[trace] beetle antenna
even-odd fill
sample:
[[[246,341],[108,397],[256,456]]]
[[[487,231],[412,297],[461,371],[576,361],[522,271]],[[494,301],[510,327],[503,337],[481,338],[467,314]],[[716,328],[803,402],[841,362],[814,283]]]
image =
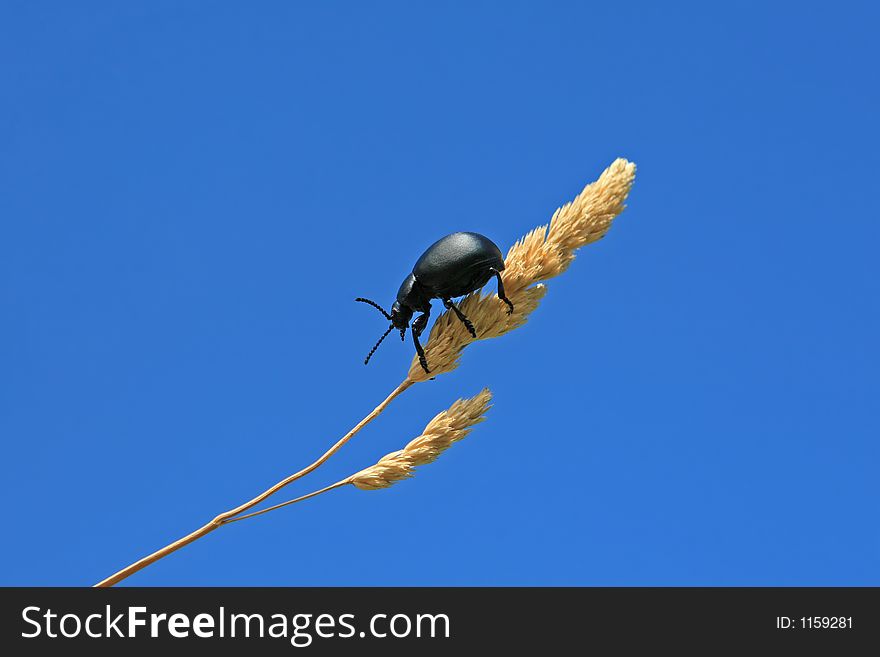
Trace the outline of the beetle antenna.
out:
[[[394,328],[393,323],[385,332],[373,347],[364,361],[364,364],[367,365],[370,359],[376,351],[382,342],[389,334]]]
[[[360,302],[366,303],[372,306],[380,311],[384,315],[386,319],[391,320],[391,316],[378,304],[375,302],[365,298],[356,298],[355,301]]]

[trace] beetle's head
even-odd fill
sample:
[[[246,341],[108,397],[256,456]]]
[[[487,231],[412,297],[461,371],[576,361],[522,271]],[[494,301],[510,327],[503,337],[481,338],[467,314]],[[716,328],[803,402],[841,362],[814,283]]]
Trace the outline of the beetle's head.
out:
[[[398,301],[395,301],[392,307],[390,318],[393,327],[401,331],[401,337],[403,338],[404,331],[408,326],[413,314],[413,310],[407,306],[403,305]]]
[[[406,329],[413,314],[412,309],[396,301],[393,305],[391,315],[387,312],[377,303],[365,298],[357,298],[356,301],[366,303],[374,307],[381,312],[384,317],[390,321],[390,325],[370,351],[364,362],[365,366],[382,342],[392,330],[396,329],[400,331],[401,339],[403,340]]]

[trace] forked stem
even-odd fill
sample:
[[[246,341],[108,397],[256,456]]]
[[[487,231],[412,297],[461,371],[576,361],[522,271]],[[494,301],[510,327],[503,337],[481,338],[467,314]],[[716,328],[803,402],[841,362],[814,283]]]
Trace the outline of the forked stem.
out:
[[[96,584],[95,587],[109,587],[151,564],[202,537],[227,523],[234,517],[244,513],[291,483],[313,471],[326,461],[365,426],[374,419],[398,396],[414,383],[408,377],[379,405],[318,459],[310,465],[280,481],[248,502],[221,514],[200,528],[184,537],[135,562]],[[334,486],[303,497],[304,499],[334,487]]]
[[[223,521],[223,525],[254,517],[308,499],[342,486],[346,485],[350,483],[350,479],[345,479],[313,492],[266,508],[258,511],[236,516]]]

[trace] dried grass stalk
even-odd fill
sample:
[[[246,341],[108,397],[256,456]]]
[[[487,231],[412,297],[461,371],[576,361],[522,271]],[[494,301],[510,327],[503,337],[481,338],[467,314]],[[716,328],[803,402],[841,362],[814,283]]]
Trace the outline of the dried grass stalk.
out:
[[[157,561],[227,524],[231,519],[240,516],[278,492],[293,482],[315,470],[340,449],[348,441],[384,410],[393,400],[410,386],[413,382],[405,381],[393,391],[369,414],[333,445],[319,458],[308,466],[278,482],[244,504],[217,515],[214,519],[189,534],[138,560],[97,583],[94,587],[110,587]]]
[[[549,224],[534,229],[509,249],[502,278],[508,297],[516,308],[511,315],[506,315],[506,307],[494,293],[488,294],[478,291],[464,298],[459,306],[477,328],[479,340],[497,337],[524,324],[546,293],[546,287],[540,283],[564,272],[573,260],[576,249],[599,239],[606,233],[615,217],[622,212],[635,175],[635,165],[619,157],[606,169],[597,181],[586,186],[576,198],[556,211]],[[423,435],[398,452],[387,455],[375,465],[333,485],[292,501],[253,513],[243,514],[291,483],[316,469],[385,409],[391,401],[413,384],[454,369],[458,366],[462,350],[474,340],[454,314],[446,311],[437,318],[424,349],[432,374],[426,374],[414,357],[406,378],[387,398],[315,462],[275,484],[248,502],[217,516],[203,527],[120,570],[95,586],[111,586],[143,568],[228,523],[263,513],[349,483],[365,490],[383,488],[411,475],[413,467],[429,462],[456,440],[466,434],[470,425],[443,425],[452,418],[470,417],[467,412],[482,409],[471,424],[479,422],[485,409],[476,401],[489,392],[485,391],[471,400],[459,401],[464,405],[454,412],[455,406],[434,418]]]
[[[603,237],[608,230],[614,218],[625,209],[625,201],[634,180],[636,165],[619,157],[604,171],[598,180],[586,186],[576,198],[556,211],[549,224],[534,229],[509,249],[502,278],[507,295],[515,306],[514,312],[507,316],[506,307],[494,293],[475,292],[464,298],[459,306],[477,328],[478,339],[488,339],[500,336],[524,324],[547,291],[541,283],[564,272],[574,259],[576,250]],[[455,369],[459,363],[462,350],[475,340],[453,313],[446,311],[436,320],[424,349],[431,372],[426,374],[415,357],[412,362],[407,377],[407,381],[418,382]]]
[[[402,449],[386,455],[380,459],[378,463],[334,484],[313,492],[259,511],[231,518],[223,522],[227,524],[254,517],[313,497],[348,484],[362,490],[376,490],[388,487],[399,481],[413,476],[415,468],[432,462],[454,443],[466,437],[475,425],[485,420],[485,413],[489,410],[492,397],[490,389],[484,389],[472,398],[458,400],[448,409],[435,416],[428,424],[422,434],[411,441]]]

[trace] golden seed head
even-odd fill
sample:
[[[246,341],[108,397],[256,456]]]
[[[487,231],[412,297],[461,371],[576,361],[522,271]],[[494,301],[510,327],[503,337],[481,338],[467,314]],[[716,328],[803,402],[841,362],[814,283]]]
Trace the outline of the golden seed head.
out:
[[[508,252],[502,277],[507,296],[514,305],[514,313],[507,315],[507,306],[492,292],[487,294],[477,291],[465,297],[458,306],[477,328],[478,339],[495,338],[523,325],[546,293],[546,287],[540,283],[564,272],[574,259],[576,249],[596,241],[605,235],[615,217],[624,210],[626,198],[634,180],[636,166],[620,157],[612,163],[595,182],[590,184],[571,202],[556,210],[549,225],[538,226],[512,246]],[[446,311],[436,320],[424,349],[431,372],[425,373],[415,357],[412,362],[407,377],[412,382],[424,381],[439,374],[451,371],[457,367],[463,348],[475,340],[452,312]]]
[[[428,424],[422,434],[411,441],[402,449],[386,455],[380,459],[378,463],[351,476],[347,481],[362,490],[374,490],[388,487],[400,480],[411,477],[414,473],[414,468],[434,461],[440,454],[469,433],[473,426],[483,421],[492,397],[491,393],[487,388],[470,399],[459,399],[448,409],[436,415]]]

